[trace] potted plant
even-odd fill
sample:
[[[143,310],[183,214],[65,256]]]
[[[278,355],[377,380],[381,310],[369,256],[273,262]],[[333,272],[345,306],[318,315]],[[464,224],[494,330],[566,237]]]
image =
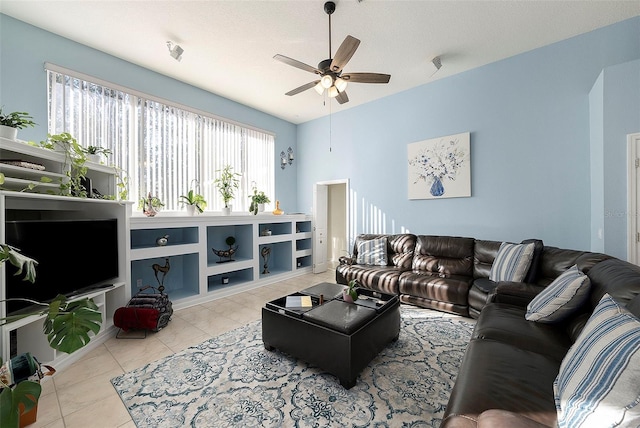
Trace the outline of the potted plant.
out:
[[[354,301],[358,299],[357,290],[356,292],[356,287],[360,286],[360,284],[358,280],[357,279],[353,279],[348,282],[348,286],[343,291],[343,300],[346,302],[353,303]]]
[[[229,202],[235,197],[235,192],[238,188],[240,183],[239,178],[241,174],[233,172],[233,168],[231,165],[227,165],[221,170],[216,171],[220,172],[220,176],[214,180],[219,192],[223,199],[225,206],[223,212],[228,215],[231,210]]]
[[[67,180],[63,180],[60,185],[61,194],[67,196],[73,196],[86,198],[89,190],[84,187],[83,183],[85,180],[88,169],[86,165],[87,157],[86,151],[70,133],[62,133],[60,134],[48,134],[46,140],[40,142],[40,146],[45,148],[63,153],[65,156],[65,162],[64,167]]]
[[[84,149],[85,153],[86,153],[89,160],[93,162],[100,163],[100,153],[106,157],[107,157],[111,154],[111,150],[106,148],[95,146],[90,145]]]
[[[68,302],[65,296],[59,295],[49,304],[27,299],[6,299],[10,300],[24,300],[42,307],[41,309],[19,315],[15,315],[0,319],[0,326],[33,315],[44,315],[44,331],[52,348],[70,354],[83,347],[90,341],[89,333],[98,334],[102,323],[102,316],[93,300],[85,298],[72,302]],[[8,428],[19,428],[21,415],[29,412],[36,407],[42,390],[40,383],[29,380],[25,380],[12,387],[0,383],[0,426]],[[24,280],[35,283],[37,261],[23,255],[16,249],[9,245],[0,243],[0,265],[7,261],[17,268],[16,275],[24,275]]]
[[[154,217],[157,213],[161,211],[165,204],[157,197],[151,195],[149,192],[147,198],[141,198],[139,202],[138,208],[141,209],[144,214],[148,217]]]
[[[180,196],[181,203],[187,205],[187,210],[189,215],[193,215],[197,212],[202,214],[206,208],[207,203],[203,196],[197,193],[192,189],[185,195]]]
[[[265,195],[263,191],[258,191],[256,187],[257,186],[253,186],[253,195],[250,195],[251,203],[249,208],[249,212],[253,213],[255,215],[259,212],[263,212],[265,204],[270,202],[270,199]]]
[[[8,114],[3,113],[0,106],[0,136],[8,139],[15,140],[17,136],[18,129],[23,129],[27,127],[32,127],[36,125],[32,117],[26,112],[12,112]]]

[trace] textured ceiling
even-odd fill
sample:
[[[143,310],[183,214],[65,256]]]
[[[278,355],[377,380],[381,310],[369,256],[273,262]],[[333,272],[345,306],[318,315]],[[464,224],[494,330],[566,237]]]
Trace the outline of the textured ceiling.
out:
[[[0,0],[0,12],[75,41],[294,123],[300,123],[399,92],[636,16],[640,15],[640,0],[628,1],[422,1],[336,0],[336,12],[332,16],[332,55],[348,34],[360,39],[361,43],[344,72],[378,72],[392,75],[389,84],[350,83],[347,90],[350,101],[342,105],[319,95],[312,89],[290,97],[283,94],[314,79],[316,75],[273,60],[274,54],[282,54],[315,67],[329,55],[328,18],[323,9],[324,1],[299,0],[295,1],[168,1],[128,1],[100,0],[84,1]],[[184,49],[182,61],[178,62],[169,56],[166,40],[172,40]],[[431,77],[430,59],[441,55],[443,68]]]

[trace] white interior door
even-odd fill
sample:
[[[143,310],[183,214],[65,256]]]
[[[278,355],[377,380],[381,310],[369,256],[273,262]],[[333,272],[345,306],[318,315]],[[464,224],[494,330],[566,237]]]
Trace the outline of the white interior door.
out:
[[[313,273],[319,273],[327,271],[327,229],[328,207],[328,185],[319,184],[315,184],[314,188],[313,201]]]

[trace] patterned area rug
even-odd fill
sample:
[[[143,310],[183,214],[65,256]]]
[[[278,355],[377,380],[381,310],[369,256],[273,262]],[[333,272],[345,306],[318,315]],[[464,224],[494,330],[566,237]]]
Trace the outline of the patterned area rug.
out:
[[[473,328],[473,320],[422,310],[403,307],[401,311],[402,324],[399,339],[388,346],[363,370],[353,388],[345,390],[334,376],[280,352],[265,350],[261,338],[261,323],[257,321],[112,379],[112,384],[122,399],[137,427],[359,427],[436,427],[440,424],[457,371]]]

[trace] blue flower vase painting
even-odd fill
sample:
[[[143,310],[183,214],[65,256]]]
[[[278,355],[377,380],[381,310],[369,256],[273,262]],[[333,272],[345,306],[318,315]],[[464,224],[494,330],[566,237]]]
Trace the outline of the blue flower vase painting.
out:
[[[433,180],[433,184],[431,186],[430,191],[431,195],[436,197],[441,196],[444,194],[444,188],[442,182],[439,177],[435,176]]]
[[[462,133],[454,135],[426,140],[414,143],[408,144],[408,193],[409,199],[436,199],[458,197],[471,197],[470,148],[470,133]]]

